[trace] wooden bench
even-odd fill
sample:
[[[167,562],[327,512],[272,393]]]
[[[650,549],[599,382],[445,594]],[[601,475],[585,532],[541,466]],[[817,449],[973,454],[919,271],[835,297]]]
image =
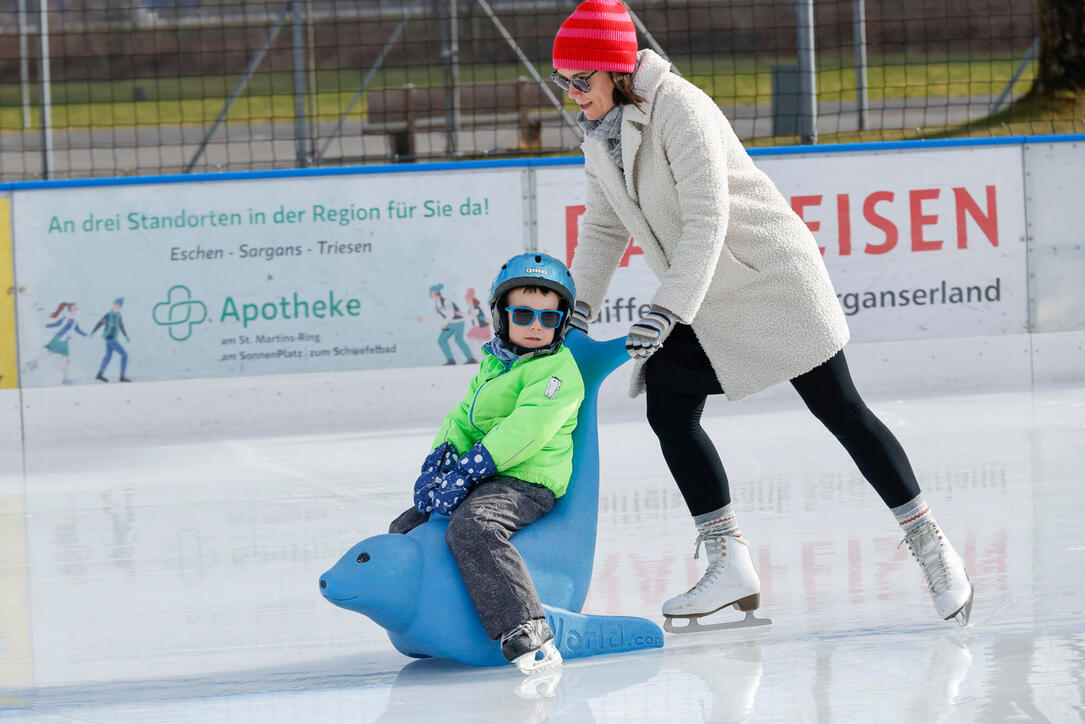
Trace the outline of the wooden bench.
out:
[[[386,133],[389,138],[390,154],[393,160],[409,160],[416,156],[415,136],[418,131],[438,131],[448,127],[449,88],[441,87],[419,88],[409,84],[403,88],[367,92],[368,116],[363,131]],[[531,112],[547,108],[556,111],[551,100],[533,80],[521,76],[517,81],[485,85],[463,85],[459,87],[460,128],[498,127],[515,125],[518,130],[518,146],[522,151],[541,148],[541,119]]]

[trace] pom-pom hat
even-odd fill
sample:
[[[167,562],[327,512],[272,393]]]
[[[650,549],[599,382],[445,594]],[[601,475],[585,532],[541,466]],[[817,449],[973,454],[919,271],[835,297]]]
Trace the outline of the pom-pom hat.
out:
[[[558,69],[596,70],[632,73],[637,66],[637,42],[635,26],[625,6],[617,0],[586,0],[578,5],[576,9],[562,24],[555,38],[553,49],[553,68]]]

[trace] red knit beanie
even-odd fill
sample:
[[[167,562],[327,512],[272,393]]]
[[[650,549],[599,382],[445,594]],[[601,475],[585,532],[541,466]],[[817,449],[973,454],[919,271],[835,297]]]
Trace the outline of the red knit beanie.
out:
[[[553,67],[557,69],[598,70],[631,73],[635,70],[637,62],[637,46],[636,29],[625,6],[617,0],[584,0],[562,24],[556,36],[553,48]]]

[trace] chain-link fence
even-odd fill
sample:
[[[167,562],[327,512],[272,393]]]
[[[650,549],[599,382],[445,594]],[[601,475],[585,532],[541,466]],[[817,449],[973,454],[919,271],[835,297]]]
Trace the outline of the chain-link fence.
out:
[[[477,0],[241,2],[218,0],[0,0],[0,180],[198,172],[574,153],[580,141],[572,102],[547,80],[553,35],[575,0]],[[654,47],[718,102],[746,144],[761,145],[1085,130],[1085,119],[1015,121],[1005,110],[1029,88],[1036,71],[1037,0],[661,0],[630,2],[642,47]]]

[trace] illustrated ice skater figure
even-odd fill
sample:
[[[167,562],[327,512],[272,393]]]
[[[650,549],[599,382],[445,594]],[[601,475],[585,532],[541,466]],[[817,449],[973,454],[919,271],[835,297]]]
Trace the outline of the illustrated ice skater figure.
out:
[[[481,302],[476,296],[474,288],[468,288],[465,295],[465,299],[471,327],[465,335],[470,342],[471,350],[477,349],[481,350],[482,346],[491,339],[491,321],[487,318]]]
[[[635,360],[630,395],[647,394],[647,418],[696,525],[695,559],[704,545],[708,568],[696,586],[662,604],[668,630],[676,630],[673,621],[688,620],[685,630],[697,630],[697,619],[731,605],[748,613],[760,606],[760,581],[738,525],[722,463],[700,420],[708,394],[723,394],[735,401],[782,382],[790,382],[813,414],[834,434],[903,528],[905,540],[920,565],[939,617],[967,624],[974,592],[962,562],[933,516],[901,444],[867,406],[853,385],[843,351],[850,332],[813,235],[767,176],[756,167],[715,102],[699,88],[670,71],[670,63],[649,49],[638,50],[635,28],[627,9],[617,0],[587,0],[562,23],[553,45],[553,81],[579,105],[578,122],[585,132],[586,205],[572,267],[579,295],[570,324],[586,332],[632,235],[660,282],[649,312],[629,329],[626,348]]]
[[[70,353],[69,340],[72,334],[76,333],[84,337],[88,336],[79,326],[75,318],[79,308],[75,303],[62,302],[50,317],[57,321],[44,325],[48,328],[58,328],[52,339],[44,347],[45,351],[28,363],[28,367],[32,372],[46,358],[54,354],[60,355],[63,359],[63,374],[62,383],[68,385],[72,384],[69,374],[70,362]]]
[[[466,397],[447,414],[414,486],[414,505],[390,524],[389,534],[407,533],[436,514],[451,516],[445,538],[486,633],[499,643],[505,659],[527,675],[552,671],[562,662],[529,571],[510,539],[516,532],[548,513],[570,485],[573,453],[572,434],[585,393],[583,379],[571,352],[563,344],[576,294],[571,275],[563,263],[545,254],[528,253],[515,256],[503,265],[491,287],[489,301],[495,338],[484,346],[478,372],[470,384]]]
[[[112,310],[104,315],[97,323],[90,333],[92,336],[99,328],[103,328],[103,338],[106,344],[106,351],[97,374],[95,378],[103,382],[109,382],[104,373],[115,351],[120,355],[120,382],[131,382],[126,376],[128,355],[117,339],[118,332],[123,335],[126,341],[130,343],[130,339],[125,329],[121,315],[121,311],[124,301],[123,297],[113,300]]]
[[[444,284],[436,284],[429,288],[430,297],[434,299],[435,309],[442,320],[441,332],[438,338],[438,344],[446,359],[445,365],[456,365],[448,341],[450,337],[454,337],[457,345],[466,358],[464,364],[473,364],[477,363],[464,338],[464,317],[458,306],[452,301],[444,297],[442,293]]]

